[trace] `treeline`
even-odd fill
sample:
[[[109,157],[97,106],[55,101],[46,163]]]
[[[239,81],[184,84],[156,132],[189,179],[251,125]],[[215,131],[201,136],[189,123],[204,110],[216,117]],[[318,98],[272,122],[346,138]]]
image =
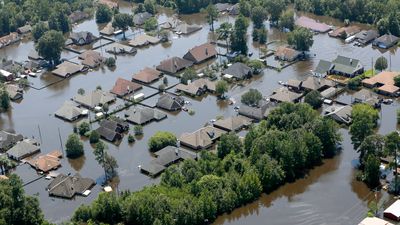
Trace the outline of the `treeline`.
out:
[[[255,200],[264,192],[271,192],[284,183],[303,176],[309,169],[321,163],[322,158],[334,155],[336,151],[336,144],[341,140],[337,124],[331,120],[323,118],[307,104],[298,104],[284,103],[278,108],[272,111],[268,119],[250,129],[243,141],[234,133],[224,134],[218,144],[217,155],[204,150],[199,161],[187,160],[177,166],[173,166],[166,170],[159,185],[147,187],[140,191],[131,193],[123,193],[119,196],[108,193],[101,193],[97,199],[89,206],[82,205],[78,208],[73,217],[73,222],[77,223],[86,222],[90,224],[115,224],[119,223],[152,225],[159,224],[202,224],[212,222],[218,215],[229,212],[238,207]]]
[[[40,21],[48,21],[57,22],[61,17],[70,15],[73,12],[77,10],[83,11],[90,10],[93,6],[93,0],[71,0],[67,1],[63,0],[3,0],[0,5],[0,36],[16,31],[17,28],[23,26],[28,23],[32,25],[36,24]]]

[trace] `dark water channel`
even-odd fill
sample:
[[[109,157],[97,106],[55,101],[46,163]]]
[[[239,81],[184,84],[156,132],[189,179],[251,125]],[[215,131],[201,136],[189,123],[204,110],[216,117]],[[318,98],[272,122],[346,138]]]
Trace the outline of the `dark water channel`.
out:
[[[367,201],[371,199],[370,191],[362,183],[355,181],[352,161],[358,157],[352,149],[347,130],[342,128],[344,151],[336,157],[325,161],[323,165],[312,170],[307,177],[282,187],[270,194],[262,196],[258,201],[235,210],[231,214],[218,217],[216,224],[348,224],[358,222],[365,213]],[[119,76],[130,80],[132,75],[146,66],[155,66],[162,60],[172,56],[183,56],[187,50],[208,40],[209,36],[209,28],[202,14],[181,17],[187,22],[203,25],[203,29],[189,36],[179,37],[172,35],[172,43],[167,45],[158,45],[140,49],[135,56],[118,56],[115,70],[101,68],[88,73],[78,75],[41,90],[28,89],[21,103],[13,103],[10,112],[0,114],[0,129],[13,130],[27,137],[34,137],[42,143],[41,148],[42,154],[61,148],[58,131],[60,129],[63,145],[74,126],[54,117],[54,112],[67,100],[74,96],[80,87],[88,92],[101,85],[104,90],[110,90]],[[137,167],[153,159],[147,148],[147,141],[155,132],[165,130],[175,133],[178,137],[185,132],[191,132],[199,128],[218,115],[227,116],[236,114],[233,107],[218,101],[212,94],[199,99],[186,98],[192,103],[191,107],[196,113],[192,116],[185,112],[170,114],[165,120],[144,125],[144,136],[131,145],[127,143],[126,136],[119,146],[107,143],[110,152],[117,160],[119,167],[118,172],[119,176],[113,180],[112,186],[120,190],[138,190],[145,186],[157,183],[159,179],[152,179],[140,173]],[[363,48],[355,47],[324,35],[315,35],[314,45],[311,51],[315,55],[310,61],[297,63],[279,72],[272,70],[265,70],[263,75],[259,76],[242,86],[234,86],[227,94],[238,101],[243,93],[251,88],[255,88],[268,95],[279,86],[278,81],[285,81],[290,78],[305,79],[304,74],[314,68],[320,59],[332,60],[339,54],[360,59],[366,67],[370,68],[372,57],[376,58],[381,55],[392,58],[392,70],[400,70],[400,56],[395,49],[383,53],[368,46]],[[66,200],[49,197],[45,188],[50,181],[41,179],[25,187],[26,193],[37,196],[47,219],[59,223],[67,219],[80,204],[91,202],[102,189],[98,184],[94,187],[90,196]],[[93,147],[85,140],[85,156],[74,160],[62,159],[62,166],[57,172],[70,173],[79,173],[84,177],[90,177],[97,180],[102,180],[103,170],[96,162],[92,153]],[[27,54],[33,48],[34,42],[24,39],[22,42],[0,50],[0,56],[19,61],[27,60]],[[387,133],[396,129],[395,112],[399,105],[398,100],[394,105],[383,106],[380,133]],[[61,79],[46,73],[38,77],[29,79],[35,87],[42,87]],[[15,171],[26,181],[32,180],[38,176],[34,170],[26,165],[21,165]],[[86,30],[98,35],[98,26],[93,19],[73,27],[74,31]],[[285,40],[285,34],[270,28],[267,41],[278,40]],[[258,56],[257,45],[253,45],[249,37],[250,51],[254,52],[254,57]],[[222,15],[219,22],[229,21],[234,23],[234,18]],[[159,96],[155,96],[143,102],[152,106]],[[75,58],[74,53],[64,51],[62,58]],[[130,4],[121,4],[121,11],[130,12]],[[160,20],[164,20],[172,13],[167,11],[160,15]],[[145,87],[146,96],[152,94],[155,90]],[[337,23],[328,18],[328,23]],[[171,83],[178,81],[171,77]]]

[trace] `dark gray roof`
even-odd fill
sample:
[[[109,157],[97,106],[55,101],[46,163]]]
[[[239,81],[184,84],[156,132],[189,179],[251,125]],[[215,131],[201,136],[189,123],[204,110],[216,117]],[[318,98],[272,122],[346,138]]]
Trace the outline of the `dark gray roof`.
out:
[[[14,145],[12,148],[7,151],[7,155],[11,158],[15,159],[16,160],[20,160],[36,153],[40,151],[40,147],[39,146],[34,144],[32,141],[28,140],[23,140]]]
[[[56,116],[69,121],[72,121],[76,119],[80,116],[81,116],[84,110],[78,107],[77,107],[75,103],[70,101],[66,101],[55,113]]]
[[[160,63],[156,68],[157,70],[168,73],[174,74],[193,65],[193,62],[190,61],[182,58],[177,57],[173,57],[162,61]]]
[[[129,110],[125,113],[126,119],[126,120],[135,124],[139,124],[140,125],[153,121],[153,120],[158,121],[163,119],[167,117],[168,116],[164,113],[163,113],[158,110],[146,107],[139,107],[139,106]]]
[[[180,110],[184,104],[184,99],[181,97],[176,95],[168,94],[163,94],[158,100],[156,106],[163,109],[171,111]]]
[[[352,107],[348,105],[344,106],[332,105],[334,106],[330,106],[324,110],[323,114],[325,115],[323,116],[328,116],[340,123],[350,124],[352,120],[351,115]]]
[[[109,129],[106,127],[101,126],[95,130],[100,134],[100,136],[108,141],[112,142],[116,140],[121,138],[121,134],[120,134],[113,130]]]
[[[375,45],[382,45],[382,44],[386,47],[390,47],[392,46],[399,41],[399,38],[393,35],[389,34],[386,34],[376,39],[374,42]]]
[[[331,62],[324,60],[320,60],[315,70],[314,71],[315,73],[320,74],[325,74],[332,69],[333,65]]]
[[[239,114],[256,120],[261,120],[268,116],[269,112],[273,109],[277,107],[277,104],[273,102],[267,102],[262,100],[262,101],[259,102],[259,107],[251,107],[247,105],[243,104],[240,106],[239,110]]]
[[[0,150],[6,150],[10,148],[18,142],[23,140],[23,136],[20,134],[15,134],[4,131],[0,131]]]
[[[364,44],[364,45],[369,43],[378,37],[380,36],[376,30],[364,30],[355,35],[356,38],[359,43]]]
[[[334,64],[334,69],[335,71],[347,74],[352,74],[358,70],[362,67],[360,61],[357,59],[355,59],[339,55],[332,63]]]
[[[326,88],[333,87],[335,86],[335,83],[333,81],[323,78],[311,76],[309,76],[308,78],[301,83],[301,87],[308,90],[317,90],[319,91]]]
[[[227,74],[231,75],[237,79],[243,79],[248,76],[249,76],[251,72],[251,68],[244,64],[239,62],[237,62],[230,66],[221,73],[226,74]]]
[[[50,195],[60,197],[67,198],[71,198],[76,194],[81,194],[95,185],[95,181],[89,178],[83,178],[78,174],[77,174],[73,176],[68,176],[64,174],[59,174],[48,186],[47,188]]]
[[[152,161],[146,164],[141,166],[141,168],[140,168],[142,172],[150,175],[151,176],[156,176],[163,172],[163,171],[167,168],[159,164],[154,162],[155,161]]]

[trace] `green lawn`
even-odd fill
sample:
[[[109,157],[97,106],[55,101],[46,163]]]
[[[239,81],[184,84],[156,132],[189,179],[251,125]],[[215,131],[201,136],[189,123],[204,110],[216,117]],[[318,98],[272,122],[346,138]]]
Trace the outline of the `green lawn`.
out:
[[[372,69],[366,71],[361,75],[365,77],[365,78],[369,78],[375,75],[376,75],[376,71],[375,71]]]

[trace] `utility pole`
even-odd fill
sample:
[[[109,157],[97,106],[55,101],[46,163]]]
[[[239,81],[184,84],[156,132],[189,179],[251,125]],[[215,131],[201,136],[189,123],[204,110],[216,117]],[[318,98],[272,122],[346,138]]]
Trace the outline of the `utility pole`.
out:
[[[63,147],[62,140],[60,132],[60,128],[58,128],[58,132],[61,149],[63,157],[64,155],[64,151]]]
[[[40,127],[38,124],[38,129],[40,140],[41,146],[43,144],[42,141],[42,137]]]

